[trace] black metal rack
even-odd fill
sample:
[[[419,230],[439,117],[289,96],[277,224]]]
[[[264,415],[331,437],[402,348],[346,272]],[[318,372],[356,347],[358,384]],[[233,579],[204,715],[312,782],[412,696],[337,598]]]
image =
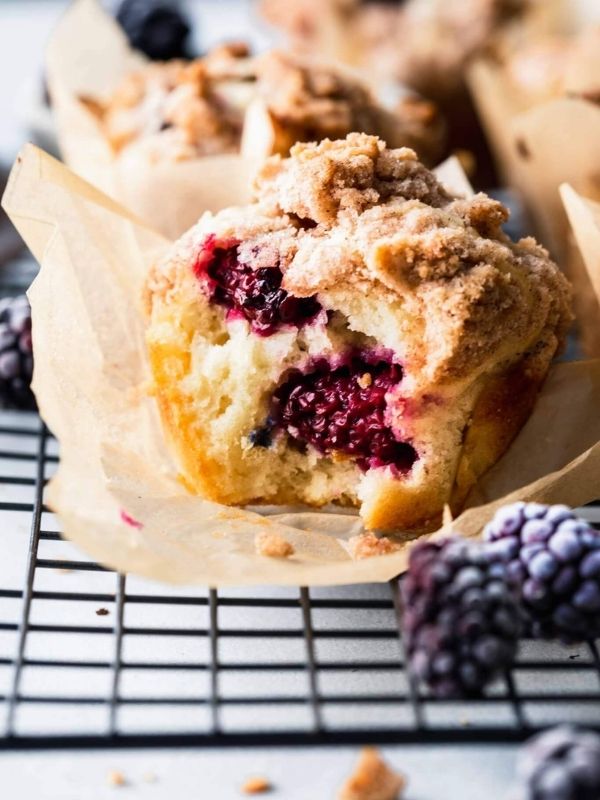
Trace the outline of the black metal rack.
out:
[[[0,748],[35,748],[198,745],[206,746],[377,743],[507,742],[520,740],[548,724],[566,719],[600,729],[600,656],[595,642],[569,649],[554,645],[526,642],[516,667],[482,700],[466,703],[434,700],[411,681],[404,668],[397,618],[399,586],[349,587],[327,590],[184,590],[167,587],[135,588],[140,580],[111,572],[80,555],[61,555],[61,548],[73,548],[62,540],[55,520],[43,504],[44,485],[57,461],[55,442],[33,414],[0,418],[0,527],[7,536],[13,519],[29,520],[29,541],[22,588],[0,588],[0,630],[13,638],[0,653],[0,670],[4,670],[6,717],[0,720]],[[30,709],[50,711],[50,728],[20,719]],[[79,717],[91,709],[100,712],[100,721],[81,729]],[[139,726],[140,713],[160,709],[161,720]],[[90,582],[97,574],[113,587],[95,591]],[[142,638],[144,647],[137,657],[126,645]],[[105,677],[103,690],[93,690],[93,676]],[[64,572],[84,584],[72,591]],[[139,685],[152,678],[151,690],[140,693]],[[103,641],[103,655],[95,656],[94,642]],[[90,623],[76,620],[87,608]],[[180,725],[177,714],[184,709],[188,716]],[[33,688],[28,688],[28,674],[36,675]],[[41,619],[35,614],[38,606],[45,609]],[[140,611],[146,615],[142,623],[135,621]],[[189,656],[193,644],[201,651]],[[74,710],[76,724],[68,726]]]

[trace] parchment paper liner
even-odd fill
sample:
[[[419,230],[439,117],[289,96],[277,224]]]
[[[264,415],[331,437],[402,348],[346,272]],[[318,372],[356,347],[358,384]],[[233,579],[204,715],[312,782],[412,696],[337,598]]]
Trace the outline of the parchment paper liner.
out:
[[[595,357],[600,356],[600,204],[582,196],[566,183],[560,187],[560,193],[572,230],[569,237],[567,268],[572,281],[575,277],[575,305],[578,319],[582,328],[582,347],[587,354]]]
[[[249,198],[249,178],[272,145],[273,134],[262,116],[260,130],[247,132],[245,155],[232,154],[209,156],[177,162],[151,162],[147,159],[116,157],[101,129],[97,119],[79,98],[106,98],[127,74],[145,63],[145,59],[130,48],[118,24],[93,0],[74,0],[51,36],[47,49],[46,68],[58,137],[63,159],[77,174],[123,203],[154,229],[171,238],[176,238],[193,224],[205,210],[217,211],[224,206],[224,197],[236,197],[236,203],[246,203]],[[222,174],[228,175],[229,185],[223,186]],[[257,115],[253,115],[252,123],[258,125]],[[248,155],[250,143],[254,157]]]
[[[503,66],[489,58],[479,60],[472,64],[468,73],[469,84],[479,113],[505,182],[520,192],[534,224],[538,237],[559,261],[566,262],[568,225],[559,194],[559,186],[566,181],[585,196],[600,200],[600,180],[598,169],[600,162],[600,105],[577,97],[563,97],[529,107],[526,99],[509,78]]]
[[[167,243],[132,215],[31,144],[19,156],[4,197],[4,206],[42,267],[31,289],[35,356],[34,388],[43,417],[60,442],[61,458],[58,472],[47,488],[47,502],[60,517],[65,534],[97,560],[117,569],[175,583],[320,585],[387,580],[405,569],[409,544],[394,554],[354,562],[343,543],[361,529],[358,517],[342,513],[304,512],[273,513],[268,517],[246,510],[228,508],[185,494],[164,445],[154,401],[145,390],[148,372],[139,304],[140,291],[147,266]],[[535,411],[508,453],[479,486],[469,509],[457,519],[456,529],[474,537],[499,504],[517,498],[582,505],[600,495],[600,361],[556,365],[546,384]],[[284,561],[254,555],[254,535],[266,526],[283,534],[295,546],[295,555]],[[122,519],[123,510],[142,527],[134,527]]]

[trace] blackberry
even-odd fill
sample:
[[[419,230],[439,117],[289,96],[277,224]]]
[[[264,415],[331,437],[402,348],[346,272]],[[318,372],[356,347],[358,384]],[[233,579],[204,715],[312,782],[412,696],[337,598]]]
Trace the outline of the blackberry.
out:
[[[504,565],[507,577],[517,587],[527,622],[527,633],[536,638],[557,638],[568,644],[600,637],[600,534],[566,506],[518,502],[501,508],[485,528],[486,550],[491,561]]]
[[[272,266],[254,269],[239,259],[238,243],[231,243],[227,246],[219,246],[212,234],[203,244],[193,271],[200,280],[207,280],[210,300],[228,309],[230,314],[241,315],[249,322],[254,333],[261,336],[269,336],[277,332],[284,325],[301,326],[312,321],[321,310],[321,306],[314,297],[299,298],[289,294],[281,286],[283,275],[277,263]]]
[[[518,770],[521,783],[520,800],[598,800],[600,796],[600,737],[595,733],[577,730],[569,726],[561,726],[549,730],[531,739],[524,747],[519,755]]]
[[[122,0],[117,9],[116,18],[123,29],[132,47],[142,52],[150,59],[164,61],[171,59],[188,57],[187,42],[190,31],[190,24],[183,14],[177,3],[163,0]]]
[[[0,405],[5,408],[15,408],[25,410],[34,410],[36,406],[35,400],[30,388],[33,366],[33,360],[31,326],[31,311],[26,295],[0,300]]]
[[[521,624],[517,599],[513,588],[502,577],[502,564],[489,563],[481,545],[456,537],[451,537],[443,540],[418,543],[411,552],[408,571],[402,582],[403,613],[402,624],[408,664],[412,674],[424,681],[437,698],[478,697],[499,672],[511,666],[516,654]]]
[[[383,360],[372,353],[354,353],[345,363],[334,369],[326,359],[320,360],[308,374],[295,370],[275,393],[272,414],[273,419],[297,442],[310,444],[320,452],[342,454],[355,459],[359,468],[366,470],[372,467],[391,465],[400,472],[408,472],[418,456],[410,443],[399,441],[386,421],[386,395],[402,380],[402,369],[400,365]]]

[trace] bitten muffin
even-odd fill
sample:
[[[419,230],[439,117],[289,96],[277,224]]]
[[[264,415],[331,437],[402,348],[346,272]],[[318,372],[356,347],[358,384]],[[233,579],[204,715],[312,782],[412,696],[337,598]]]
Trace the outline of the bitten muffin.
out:
[[[410,95],[392,111],[383,107],[356,75],[345,69],[310,58],[274,51],[255,57],[250,56],[244,44],[218,47],[207,56],[191,62],[175,61],[148,65],[128,76],[108,101],[93,106],[100,117],[106,135],[116,153],[140,149],[153,160],[183,160],[200,156],[239,151],[246,113],[253,101],[262,100],[274,132],[273,152],[285,155],[296,141],[308,141],[342,137],[355,130],[385,136],[394,146],[411,146],[429,163],[433,163],[442,152],[444,125],[433,103]]]
[[[160,413],[186,485],[192,491],[225,504],[268,503],[342,504],[358,507],[368,529],[417,532],[437,523],[445,503],[458,509],[476,480],[500,457],[526,419],[571,320],[569,285],[545,250],[529,238],[513,244],[500,230],[509,213],[500,203],[480,194],[471,199],[452,197],[409,149],[389,149],[377,137],[353,133],[343,140],[293,146],[290,158],[272,157],[257,178],[255,203],[205,215],[152,270],[147,283],[147,343]]]

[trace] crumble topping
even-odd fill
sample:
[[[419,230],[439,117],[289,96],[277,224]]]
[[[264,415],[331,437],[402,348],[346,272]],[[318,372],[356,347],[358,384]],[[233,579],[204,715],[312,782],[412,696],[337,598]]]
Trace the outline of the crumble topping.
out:
[[[162,155],[176,160],[217,153],[236,152],[240,144],[246,109],[255,98],[262,98],[276,128],[276,152],[286,153],[295,142],[343,136],[355,129],[386,136],[393,143],[416,147],[423,157],[433,160],[440,152],[444,129],[434,104],[409,98],[394,111],[385,110],[356,75],[339,67],[285,52],[275,51],[252,58],[243,42],[215,48],[206,56],[190,62],[176,61],[150,64],[129,75],[105,104],[94,98],[86,101],[90,110],[100,117],[107,137],[116,153],[139,139],[156,158]]]
[[[353,133],[344,140],[294,145],[289,160],[273,157],[264,166],[256,182],[257,206],[272,218],[287,214],[294,220],[311,221],[314,227],[289,227],[287,257],[281,261],[284,289],[299,297],[308,297],[346,284],[365,294],[374,285],[400,303],[407,317],[405,334],[414,335],[415,360],[426,354],[426,367],[432,380],[458,379],[481,367],[490,358],[526,351],[538,340],[555,349],[571,322],[569,285],[545,252],[532,238],[513,243],[500,228],[509,215],[504,205],[480,193],[471,199],[453,198],[408,148],[388,149],[377,137]]]

